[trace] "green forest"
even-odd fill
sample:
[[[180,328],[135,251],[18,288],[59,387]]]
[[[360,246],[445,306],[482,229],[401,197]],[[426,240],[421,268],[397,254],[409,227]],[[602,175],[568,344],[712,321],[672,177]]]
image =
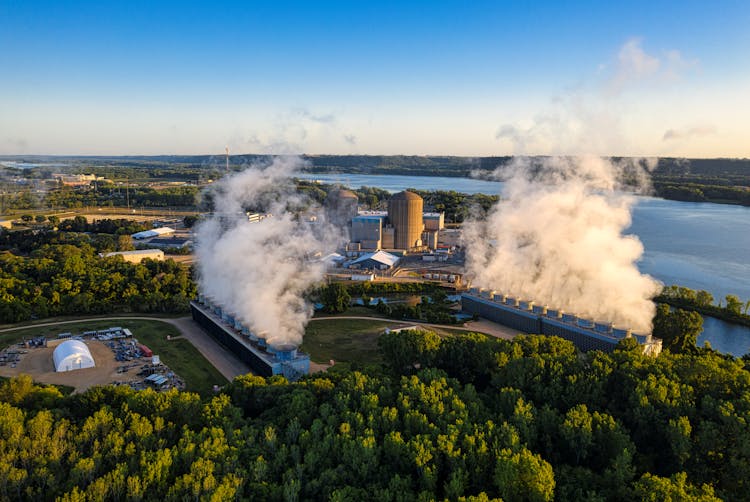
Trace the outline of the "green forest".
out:
[[[7,500],[335,500],[385,501],[444,500],[567,501],[594,500],[749,500],[750,471],[750,376],[746,361],[703,349],[691,354],[664,353],[656,359],[642,355],[635,345],[624,341],[613,353],[579,353],[571,343],[555,337],[521,336],[510,342],[475,334],[442,338],[430,332],[414,331],[381,336],[380,349],[387,364],[354,371],[331,370],[290,383],[278,376],[267,379],[250,375],[239,377],[212,397],[201,400],[195,393],[136,391],[123,387],[98,387],[81,394],[65,395],[55,388],[34,385],[26,376],[0,384],[0,498]]]
[[[54,244],[45,244],[31,252],[29,256],[21,256],[8,252],[0,253],[0,324],[24,321],[31,319],[62,315],[128,312],[187,312],[189,300],[195,296],[196,291],[188,270],[172,260],[159,261],[145,260],[139,264],[127,263],[119,256],[100,258],[85,237],[76,243]]]

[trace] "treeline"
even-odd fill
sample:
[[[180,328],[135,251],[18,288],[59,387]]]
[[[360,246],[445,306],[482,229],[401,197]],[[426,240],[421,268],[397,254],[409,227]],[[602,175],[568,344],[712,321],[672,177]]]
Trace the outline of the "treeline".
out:
[[[147,222],[141,222],[124,219],[100,219],[89,223],[85,217],[81,216],[77,216],[73,218],[61,221],[57,224],[58,231],[69,232],[81,232],[100,233],[120,235],[131,235],[135,233],[147,230],[152,228],[151,224]],[[56,223],[51,218],[50,223]]]
[[[124,387],[101,387],[65,397],[56,388],[33,386],[27,377],[0,383],[0,499],[79,500],[319,500],[405,501],[452,500],[478,501],[683,500],[749,500],[750,466],[750,375],[744,361],[705,350],[692,355],[662,354],[658,359],[642,355],[635,344],[624,342],[614,353],[578,353],[571,343],[554,337],[524,336],[510,342],[476,334],[443,338],[426,331],[384,335],[380,343],[387,366],[356,372],[330,370],[291,384],[282,378],[238,377],[218,395],[204,401],[193,393],[137,391]]]
[[[750,188],[741,186],[724,186],[710,185],[695,183],[677,183],[671,181],[669,182],[655,182],[654,185],[656,195],[667,199],[692,202],[706,202],[731,203],[750,206]]]
[[[190,185],[157,189],[146,187],[132,186],[128,188],[110,185],[94,188],[79,188],[65,187],[48,191],[40,202],[41,207],[54,208],[77,208],[89,206],[123,206],[168,207],[172,206],[191,207],[195,205],[199,187]]]
[[[681,286],[673,285],[664,288],[660,294],[653,300],[681,308],[694,311],[729,322],[750,327],[750,299],[746,303],[735,295],[726,295],[723,302],[720,300],[714,304],[714,298],[709,292],[702,290],[694,290]]]
[[[36,243],[28,256],[21,256],[8,251],[0,253],[0,323],[11,323],[52,316],[121,312],[187,312],[189,299],[195,297],[196,289],[186,268],[171,260],[161,261],[145,260],[139,264],[126,263],[120,256],[101,258],[92,244],[101,244],[100,250],[118,245],[113,236],[98,236],[94,239],[78,234],[63,237],[67,243],[39,245],[39,239],[32,240]],[[49,233],[42,238],[51,241],[59,236]]]

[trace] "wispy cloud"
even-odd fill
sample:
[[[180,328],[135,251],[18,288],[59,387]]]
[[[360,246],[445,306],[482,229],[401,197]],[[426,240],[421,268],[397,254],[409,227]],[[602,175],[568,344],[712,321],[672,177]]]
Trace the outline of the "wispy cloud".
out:
[[[358,140],[357,136],[353,134],[344,134],[343,137],[344,141],[350,145],[356,145]]]
[[[680,129],[670,129],[665,132],[662,138],[663,141],[670,141],[691,139],[713,135],[717,133],[716,127],[709,125],[701,125]]]
[[[618,94],[630,85],[646,80],[652,79],[670,81],[678,80],[687,71],[696,67],[699,63],[697,59],[687,59],[680,51],[672,49],[662,51],[660,55],[650,54],[643,49],[641,38],[636,37],[628,40],[620,47],[614,67],[614,71],[605,87],[610,94]]]

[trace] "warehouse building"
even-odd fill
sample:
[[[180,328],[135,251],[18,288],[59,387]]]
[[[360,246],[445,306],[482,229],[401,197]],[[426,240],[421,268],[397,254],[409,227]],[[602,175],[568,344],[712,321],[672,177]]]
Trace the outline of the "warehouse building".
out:
[[[99,255],[103,257],[121,256],[126,262],[133,263],[141,263],[144,259],[163,260],[165,256],[163,251],[159,249],[148,249],[144,250],[138,250],[128,251],[112,252]]]
[[[169,227],[161,227],[136,233],[131,236],[133,239],[140,240],[156,237],[170,235],[174,234],[175,230]]]
[[[355,260],[347,264],[347,268],[356,269],[379,270],[387,270],[398,264],[400,260],[399,257],[384,251],[376,251],[378,252],[364,254]]]
[[[66,340],[58,345],[53,352],[53,360],[56,372],[63,372],[86,368],[90,368],[95,367],[95,362],[87,346],[81,340]]]
[[[487,290],[473,288],[468,292],[461,295],[462,310],[468,313],[474,314],[525,333],[557,336],[572,341],[580,351],[599,350],[606,352],[612,351],[623,338],[634,338],[643,348],[644,353],[650,355],[658,355],[662,348],[662,340],[655,338],[650,334],[635,334],[628,329],[617,327],[607,321],[595,321],[556,309],[551,309],[546,306],[535,305],[532,301],[524,300]]]

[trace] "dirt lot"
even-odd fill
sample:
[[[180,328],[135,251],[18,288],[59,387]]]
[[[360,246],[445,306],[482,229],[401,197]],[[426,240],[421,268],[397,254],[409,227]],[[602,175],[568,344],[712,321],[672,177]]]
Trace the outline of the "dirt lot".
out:
[[[55,372],[52,355],[55,347],[62,341],[50,341],[47,348],[28,348],[28,353],[21,355],[21,359],[13,369],[10,365],[0,367],[0,376],[16,376],[22,373],[31,375],[35,381],[51,384],[61,384],[75,387],[77,393],[93,386],[110,384],[115,381],[123,381],[135,377],[136,369],[131,369],[129,373],[117,373],[117,368],[125,363],[117,362],[113,351],[102,342],[95,340],[86,340],[85,343],[88,347],[97,367],[63,372]],[[144,359],[142,365],[148,361]]]

